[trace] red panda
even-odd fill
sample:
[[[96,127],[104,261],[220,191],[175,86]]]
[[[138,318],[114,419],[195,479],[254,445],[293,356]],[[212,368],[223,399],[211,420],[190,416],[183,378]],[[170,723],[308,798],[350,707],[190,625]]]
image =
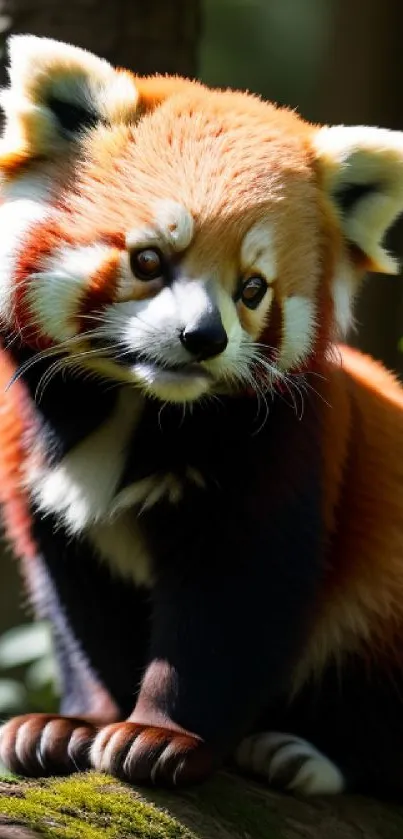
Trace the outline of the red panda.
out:
[[[381,245],[386,232],[403,209],[403,134],[376,128],[311,125],[292,112],[244,93],[208,89],[200,83],[176,78],[138,78],[72,46],[27,36],[10,40],[10,87],[2,93],[6,127],[1,141],[0,274],[0,494],[7,536],[20,559],[24,581],[37,614],[51,621],[62,689],[60,716],[33,714],[9,720],[0,731],[0,758],[11,770],[28,775],[66,773],[91,766],[135,783],[177,786],[202,780],[227,759],[281,788],[304,794],[339,792],[347,788],[401,794],[403,781],[403,390],[395,378],[378,364],[339,343],[352,323],[352,302],[366,270],[396,272],[396,264]]]

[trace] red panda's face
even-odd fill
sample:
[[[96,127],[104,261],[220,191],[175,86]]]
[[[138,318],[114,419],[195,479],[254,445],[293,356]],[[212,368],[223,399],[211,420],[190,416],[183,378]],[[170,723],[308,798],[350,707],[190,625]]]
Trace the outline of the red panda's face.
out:
[[[181,80],[138,81],[72,49],[56,45],[45,47],[46,60],[68,51],[62,87],[40,94],[34,85],[28,96],[41,99],[35,115],[10,110],[3,164],[7,179],[4,188],[12,244],[0,256],[2,315],[17,326],[29,342],[67,352],[66,363],[89,366],[109,378],[134,384],[163,401],[190,401],[221,390],[249,387],[266,390],[307,365],[350,320],[350,302],[361,264],[392,269],[379,243],[382,232],[401,205],[403,145],[399,135],[367,129],[364,143],[357,129],[318,129],[303,122],[298,116],[243,94],[211,91]],[[86,93],[79,99],[80,85]]]
[[[65,296],[71,295],[68,260],[82,261],[87,326],[95,330],[96,345],[105,348],[111,374],[140,384],[146,391],[164,400],[191,400],[223,388],[240,388],[262,379],[270,385],[303,362],[314,345],[318,313],[316,299],[321,270],[320,213],[317,188],[306,149],[300,137],[284,137],[280,127],[270,128],[271,106],[234,94],[201,93],[192,89],[145,116],[135,127],[100,128],[86,139],[84,164],[81,160],[74,179],[74,192],[64,196],[68,208],[62,222],[75,245],[63,249],[57,270],[66,271]],[[44,312],[47,277],[34,287],[35,308]],[[109,288],[110,299],[97,306],[97,291],[102,279],[103,290]],[[76,286],[73,293],[78,305],[83,306],[83,289]],[[262,335],[271,339],[270,346],[263,346]],[[53,339],[61,339],[59,323]],[[70,310],[60,301],[59,310]],[[98,319],[91,324],[91,311]],[[84,324],[77,318],[77,329]]]

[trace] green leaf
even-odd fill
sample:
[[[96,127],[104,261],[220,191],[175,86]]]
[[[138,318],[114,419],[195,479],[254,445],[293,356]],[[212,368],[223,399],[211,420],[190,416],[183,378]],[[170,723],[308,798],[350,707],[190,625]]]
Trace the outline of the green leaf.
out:
[[[26,700],[26,691],[22,684],[14,680],[8,679],[0,679],[0,715],[5,714],[18,712],[24,709],[24,707]]]
[[[48,624],[44,622],[39,622],[34,624],[24,625],[14,628],[3,634],[0,638],[0,668],[11,668],[29,663],[51,653],[51,639]]]
[[[54,658],[51,654],[47,654],[29,666],[25,679],[28,689],[36,690],[48,685],[54,685],[57,681],[57,676]]]

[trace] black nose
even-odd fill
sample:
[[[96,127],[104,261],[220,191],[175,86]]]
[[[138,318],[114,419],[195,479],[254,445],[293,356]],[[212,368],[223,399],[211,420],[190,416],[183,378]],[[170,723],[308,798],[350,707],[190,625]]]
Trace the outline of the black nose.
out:
[[[228,338],[222,323],[219,313],[210,311],[203,315],[185,328],[180,335],[180,339],[185,349],[197,358],[197,360],[202,361],[216,356],[225,350],[228,342]]]

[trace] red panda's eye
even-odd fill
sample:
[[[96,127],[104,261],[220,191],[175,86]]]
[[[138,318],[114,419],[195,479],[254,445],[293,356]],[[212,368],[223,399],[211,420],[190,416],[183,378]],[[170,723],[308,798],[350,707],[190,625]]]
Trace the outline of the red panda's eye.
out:
[[[260,276],[256,275],[251,277],[243,284],[241,292],[241,299],[245,306],[251,309],[256,309],[263,298],[267,290],[267,285],[264,279]]]
[[[139,280],[146,281],[157,279],[163,275],[165,266],[162,254],[156,249],[147,248],[146,249],[134,251],[130,256],[130,265],[133,273]]]

